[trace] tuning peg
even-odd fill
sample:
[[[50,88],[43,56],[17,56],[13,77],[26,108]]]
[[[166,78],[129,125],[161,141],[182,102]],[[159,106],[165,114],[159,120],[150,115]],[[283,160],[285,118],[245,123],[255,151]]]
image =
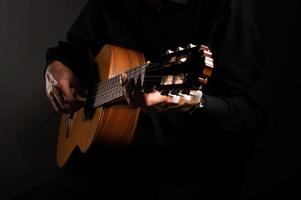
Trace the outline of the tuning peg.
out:
[[[179,63],[183,63],[187,61],[187,57],[183,57],[179,59]]]
[[[190,43],[190,44],[187,45],[187,48],[193,48],[197,46],[195,45]]]
[[[191,101],[192,97],[193,96],[181,93],[180,95],[179,93],[180,96],[184,98],[185,101]]]
[[[165,55],[171,54],[175,52],[169,49],[167,51],[166,49]]]
[[[174,103],[178,103],[180,100],[180,96],[179,95],[175,95],[170,93],[170,94],[167,95],[171,97],[172,97],[172,102]]]
[[[201,90],[197,90],[192,96],[192,99],[196,101],[200,101],[203,95],[203,92]]]
[[[179,47],[175,50],[178,51],[183,51],[185,49],[183,47]]]
[[[203,97],[203,92],[201,90],[197,90],[194,95],[195,98],[200,99],[201,99],[202,95]]]

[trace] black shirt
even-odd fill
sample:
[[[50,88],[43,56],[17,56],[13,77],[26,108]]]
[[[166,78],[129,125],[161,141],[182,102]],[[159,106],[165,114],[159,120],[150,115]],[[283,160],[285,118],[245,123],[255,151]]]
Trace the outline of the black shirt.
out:
[[[207,103],[207,108],[193,113],[176,113],[172,112],[154,113],[147,115],[142,114],[137,131],[135,142],[138,146],[157,145],[165,147],[172,147],[172,153],[168,154],[168,158],[161,155],[160,164],[164,163],[174,167],[175,163],[186,164],[185,168],[194,171],[205,169],[216,177],[226,177],[230,175],[234,179],[235,170],[240,169],[241,161],[246,158],[246,151],[255,137],[261,134],[264,123],[264,104],[262,95],[263,67],[260,43],[255,22],[253,18],[252,1],[236,0],[188,0],[187,5],[165,0],[156,8],[146,7],[140,0],[128,0],[124,1],[112,0],[90,0],[82,11],[68,33],[66,41],[60,41],[56,47],[50,48],[47,52],[47,65],[55,60],[59,60],[72,69],[84,84],[88,74],[86,64],[89,57],[87,52],[91,50],[95,56],[104,44],[113,44],[143,52],[149,60],[155,60],[167,49],[174,49],[179,46],[184,46],[190,43],[208,45],[214,54],[215,69],[207,87],[204,92]],[[227,182],[224,178],[223,183]]]
[[[208,45],[213,50],[215,65],[215,69],[206,92],[207,102],[207,110],[206,115],[217,119],[211,120],[217,129],[231,131],[238,131],[257,127],[262,122],[263,116],[262,84],[262,61],[257,31],[253,18],[252,3],[248,3],[237,0],[227,1],[188,1],[187,5],[164,0],[159,8],[150,8],[143,5],[142,1],[129,0],[125,1],[111,0],[90,0],[85,7],[73,25],[68,33],[66,42],[60,41],[58,46],[49,49],[47,53],[47,63],[57,60],[61,61],[69,67],[82,79],[86,79],[85,61],[88,48],[96,55],[104,44],[113,44],[143,52],[149,60],[154,60],[167,49],[174,49],[179,46],[184,46],[190,43]]]

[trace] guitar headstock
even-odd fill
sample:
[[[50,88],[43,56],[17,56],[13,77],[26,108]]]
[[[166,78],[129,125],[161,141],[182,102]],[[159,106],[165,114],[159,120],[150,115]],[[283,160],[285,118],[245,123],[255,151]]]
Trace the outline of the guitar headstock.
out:
[[[204,85],[207,85],[208,79],[211,75],[214,67],[214,61],[213,63],[212,53],[208,47],[203,45],[198,45],[189,44],[186,48],[180,47],[174,50],[167,50],[165,54],[162,57],[160,63],[148,63],[143,83],[143,88],[145,92],[155,90],[160,91],[164,95],[171,95],[190,94],[190,90],[201,90]]]

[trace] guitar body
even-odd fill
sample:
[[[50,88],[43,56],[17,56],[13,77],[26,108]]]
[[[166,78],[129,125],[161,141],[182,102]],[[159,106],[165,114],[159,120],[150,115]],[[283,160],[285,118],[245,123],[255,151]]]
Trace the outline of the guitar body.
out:
[[[78,147],[83,154],[90,148],[95,145],[114,146],[125,146],[129,144],[133,138],[140,111],[140,109],[136,108],[130,108],[126,105],[113,105],[111,106],[100,107],[95,110],[93,117],[86,119],[84,115],[84,108],[83,108],[72,115],[63,114],[61,120],[57,148],[57,162],[60,167],[65,165],[75,148]],[[133,68],[146,62],[145,61],[143,54],[135,51],[111,45],[105,45],[95,59],[95,61],[98,67],[99,77],[101,81],[107,80],[114,76]]]

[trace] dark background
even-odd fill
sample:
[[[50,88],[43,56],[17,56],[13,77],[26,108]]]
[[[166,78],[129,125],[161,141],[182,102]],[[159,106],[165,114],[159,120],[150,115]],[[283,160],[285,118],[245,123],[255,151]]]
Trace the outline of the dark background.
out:
[[[46,98],[44,86],[43,71],[45,63],[45,50],[49,47],[55,45],[57,40],[64,39],[66,32],[86,1],[87,0],[0,0],[0,111],[0,199],[12,193],[52,175],[56,168],[55,155],[59,115],[53,111]],[[300,118],[300,98],[298,94],[300,90],[299,58],[300,32],[296,29],[300,28],[297,20],[300,10],[299,0],[281,1],[265,1],[255,0],[257,21],[262,38],[267,64],[266,96],[268,112],[270,117],[268,129],[263,137],[257,141],[253,156],[247,164],[245,173],[246,177],[242,195],[243,199],[257,199],[288,198],[298,194],[301,164],[299,164],[301,148],[299,142],[300,126],[299,122]]]

